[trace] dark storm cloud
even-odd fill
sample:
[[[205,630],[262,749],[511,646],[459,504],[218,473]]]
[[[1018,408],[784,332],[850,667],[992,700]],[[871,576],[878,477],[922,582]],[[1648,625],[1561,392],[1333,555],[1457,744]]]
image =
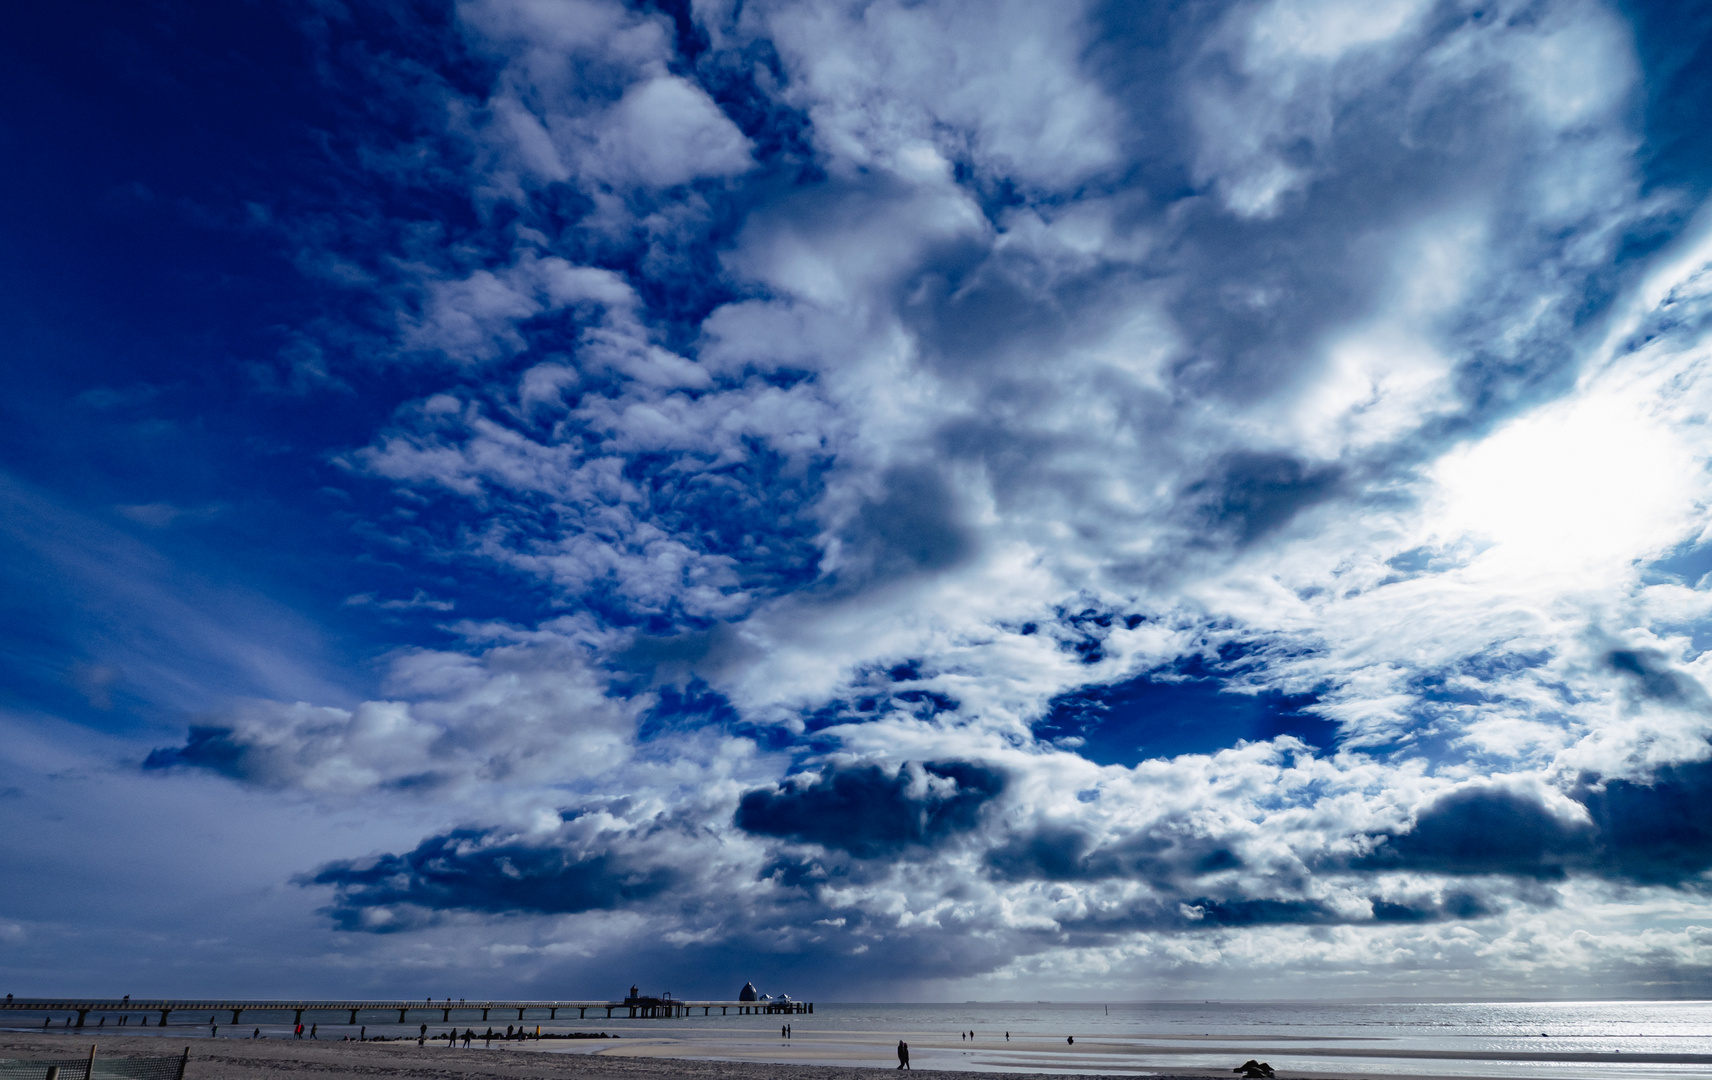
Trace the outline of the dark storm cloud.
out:
[[[863,858],[898,857],[913,848],[931,848],[976,827],[983,807],[1006,787],[1006,774],[979,763],[946,761],[904,766],[890,773],[878,765],[830,766],[816,776],[799,776],[776,788],[750,791],[741,798],[733,822],[748,833],[818,844]]]
[[[1568,794],[1585,808],[1592,824],[1566,819],[1531,795],[1496,787],[1466,788],[1443,797],[1423,810],[1410,830],[1389,837],[1354,867],[1365,870],[1405,869],[1457,875],[1496,875],[1555,880],[1574,872],[1647,884],[1683,885],[1712,867],[1712,762],[1688,762],[1657,767],[1646,779],[1584,777]]]
[[[1663,653],[1650,649],[1614,649],[1605,654],[1604,661],[1611,671],[1622,677],[1631,697],[1701,711],[1712,709],[1712,702],[1703,686],[1691,676],[1675,668]]]
[[[1647,781],[1620,779],[1585,785],[1572,794],[1585,806],[1599,830],[1600,846],[1597,870],[1607,876],[1645,883],[1680,884],[1712,867],[1712,762],[1701,761],[1660,767]]]
[[[885,474],[883,495],[862,505],[851,541],[852,553],[865,564],[864,569],[882,579],[917,573],[950,570],[974,553],[974,533],[958,518],[958,496],[940,472],[931,466],[893,468]]]
[[[400,907],[439,911],[568,913],[612,909],[652,899],[672,887],[681,876],[671,867],[645,864],[612,850],[578,854],[559,843],[520,840],[497,829],[462,829],[425,839],[412,852],[384,855],[374,860],[332,862],[303,879],[302,884],[334,887],[335,899],[328,912],[341,929],[395,929],[398,923],[365,918],[364,910]]]
[[[233,728],[191,725],[185,746],[156,748],[147,755],[143,767],[153,771],[181,766],[205,769],[238,780],[262,780],[267,778],[267,772],[252,754],[253,747],[234,739]]]
[[[753,657],[755,649],[728,625],[721,623],[702,631],[691,631],[669,636],[638,634],[630,647],[616,656],[616,664],[629,670],[649,674],[661,681],[681,681],[697,675],[706,676],[714,675]]]
[[[1045,826],[1014,837],[986,854],[986,862],[991,871],[1002,880],[1091,881],[1114,879],[1143,880],[1159,888],[1174,890],[1201,876],[1241,868],[1243,860],[1219,839],[1197,835],[1182,822],[1165,822],[1146,832],[1102,840],[1071,826]]]
[[[1585,826],[1559,818],[1535,798],[1502,788],[1469,788],[1444,796],[1421,813],[1410,831],[1394,836],[1356,865],[1366,869],[1412,869],[1451,874],[1506,874],[1551,879],[1564,877],[1566,864],[1586,857],[1592,851],[1593,835]]]
[[[1228,536],[1237,546],[1245,546],[1287,526],[1299,513],[1338,495],[1343,470],[1330,466],[1313,467],[1287,454],[1240,452],[1231,454],[1217,461],[1210,477],[1187,485],[1184,494],[1189,505],[1198,506],[1201,522],[1214,533]]]

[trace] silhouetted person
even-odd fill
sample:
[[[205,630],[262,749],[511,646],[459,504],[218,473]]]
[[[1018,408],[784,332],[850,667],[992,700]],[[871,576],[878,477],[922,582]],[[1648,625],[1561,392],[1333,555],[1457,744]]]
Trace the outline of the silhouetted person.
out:
[[[106,1017],[102,1016],[98,1022],[97,1027],[104,1027]]]
[[[898,1069],[910,1069],[909,1049],[906,1042],[900,1040],[897,1051],[899,1062]]]
[[[312,1024],[310,1030],[310,1039],[318,1041],[318,1024]]]
[[[260,1039],[259,1026],[254,1029],[252,1036],[252,1039]]]
[[[1074,1037],[1070,1035],[1067,1039],[1067,1044],[1072,1045],[1074,1044]]]
[[[487,1030],[484,1036],[484,1042],[487,1047],[491,1048],[491,1043],[494,1037],[494,1029],[490,1026]]]
[[[1010,1041],[1010,1033],[1006,1030],[1005,1035],[1006,1041]]]
[[[467,1028],[463,1036],[462,1048],[469,1048],[474,1035],[473,1030]]]
[[[366,1041],[366,1025],[360,1028],[359,1041]]]
[[[427,1030],[427,1026],[424,1022],[420,1027],[419,1034],[421,1038],[425,1039]]]

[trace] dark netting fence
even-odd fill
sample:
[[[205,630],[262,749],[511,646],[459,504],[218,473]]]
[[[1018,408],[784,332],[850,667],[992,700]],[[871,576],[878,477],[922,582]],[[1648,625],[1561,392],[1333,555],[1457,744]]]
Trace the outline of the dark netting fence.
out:
[[[187,1056],[183,1055],[156,1056],[97,1057],[93,1059],[93,1075],[91,1075],[91,1059],[87,1056],[76,1058],[29,1060],[0,1060],[0,1080],[152,1080],[184,1080]]]

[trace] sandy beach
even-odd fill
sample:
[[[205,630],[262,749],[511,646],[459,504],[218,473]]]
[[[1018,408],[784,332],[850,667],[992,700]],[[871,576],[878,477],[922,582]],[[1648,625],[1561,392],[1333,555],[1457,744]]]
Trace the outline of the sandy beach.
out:
[[[446,1049],[444,1043],[420,1047],[414,1042],[315,1042],[280,1039],[184,1039],[102,1035],[89,1040],[76,1036],[9,1034],[0,1039],[0,1058],[62,1058],[84,1054],[92,1041],[103,1056],[158,1055],[190,1047],[191,1057],[185,1080],[310,1080],[330,1076],[358,1076],[373,1080],[640,1080],[669,1077],[690,1080],[872,1080],[873,1068],[806,1063],[799,1065],[760,1062],[701,1060],[663,1056],[649,1039],[629,1040],[621,1053],[557,1053],[517,1049]],[[913,1070],[964,1080],[1017,1080],[1030,1074]],[[1157,1075],[1162,1080],[1205,1080],[1211,1073]]]
[[[640,1080],[659,1076],[697,1080],[872,1080],[873,1069],[895,1069],[895,1041],[840,1039],[836,1046],[805,1038],[788,1051],[799,1063],[780,1063],[778,1049],[757,1044],[747,1053],[730,1043],[702,1045],[675,1039],[634,1038],[450,1049],[442,1043],[327,1041],[112,1035],[35,1034],[11,1032],[0,1036],[0,1059],[43,1059],[82,1056],[94,1042],[101,1058],[191,1052],[185,1080],[306,1080],[326,1076],[359,1076],[376,1080]],[[1490,1056],[1442,1051],[1397,1054],[1438,1066],[1416,1074],[1398,1059],[1379,1069],[1367,1052],[1350,1049],[1348,1069],[1278,1070],[1279,1078],[1329,1080],[1382,1076],[1387,1080],[1516,1080],[1515,1066],[1539,1065],[1556,1075],[1598,1075],[1600,1063],[1644,1064],[1631,1056],[1539,1053],[1513,1056],[1494,1072]],[[1202,1080],[1233,1075],[1229,1067],[1178,1072],[1148,1067],[1144,1062],[1115,1060],[1109,1046],[1059,1047],[1043,1070],[1028,1073],[1009,1061],[992,1071],[982,1071],[978,1050],[958,1049],[958,1041],[919,1037],[910,1042],[916,1062],[949,1053],[970,1055],[950,1069],[923,1068],[912,1070],[968,1080],[1078,1075],[1144,1076],[1167,1080]],[[1648,1055],[1661,1075],[1692,1076],[1712,1072],[1712,1055]],[[1229,1059],[1233,1066],[1259,1054],[1256,1045],[1197,1045],[1192,1051]],[[854,1046],[870,1064],[850,1064]],[[1467,1070],[1444,1067],[1458,1060],[1468,1062]]]

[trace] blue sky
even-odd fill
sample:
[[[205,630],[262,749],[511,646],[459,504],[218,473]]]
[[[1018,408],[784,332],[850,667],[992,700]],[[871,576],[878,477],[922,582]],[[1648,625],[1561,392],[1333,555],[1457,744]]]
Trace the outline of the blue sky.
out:
[[[0,963],[12,992],[600,996],[637,982],[702,997],[742,986],[834,999],[1712,994],[1712,653],[1712,255],[1711,18],[1696,4],[1305,1],[1150,3],[306,2],[62,4],[1,14],[1,274],[0,570]]]

